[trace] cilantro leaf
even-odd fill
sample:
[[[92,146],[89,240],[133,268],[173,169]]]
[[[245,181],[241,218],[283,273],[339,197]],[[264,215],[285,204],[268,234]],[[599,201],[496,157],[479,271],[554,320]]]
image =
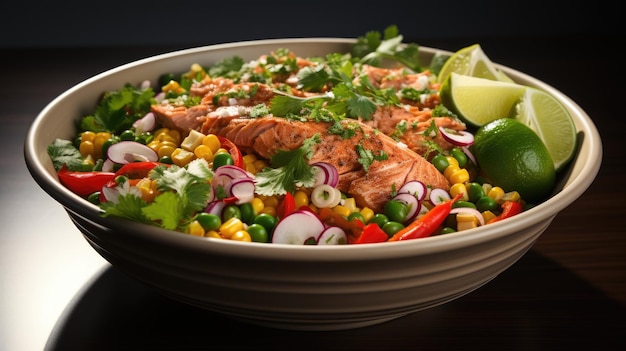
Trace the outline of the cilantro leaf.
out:
[[[62,167],[64,163],[69,171],[79,171],[82,167],[83,158],[78,149],[73,145],[71,141],[59,139],[55,139],[54,142],[47,147],[47,152],[53,162],[54,170],[59,171]]]
[[[101,215],[104,217],[111,216],[116,216],[143,223],[151,223],[149,219],[143,214],[142,210],[147,204],[141,197],[131,193],[127,193],[119,196],[117,202],[104,202],[100,203],[100,208],[105,212]]]
[[[148,218],[159,223],[162,228],[172,230],[177,229],[181,220],[185,215],[183,199],[173,192],[164,192],[155,197],[154,201],[142,209],[142,213]]]
[[[277,150],[276,154],[270,159],[271,168],[266,168],[256,174],[254,179],[256,187],[256,193],[263,195],[282,195],[288,192],[294,192],[297,183],[310,188],[314,183],[316,179],[315,171],[308,163],[308,159],[312,158],[313,150],[313,145],[321,141],[318,133],[310,138],[307,138],[299,148],[287,151],[281,150]]]

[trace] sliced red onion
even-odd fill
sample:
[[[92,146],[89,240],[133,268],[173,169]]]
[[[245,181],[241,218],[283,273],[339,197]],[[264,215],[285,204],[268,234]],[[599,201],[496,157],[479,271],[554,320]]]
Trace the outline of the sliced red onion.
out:
[[[426,195],[427,191],[427,187],[423,182],[416,180],[412,180],[407,182],[399,189],[398,193],[406,193],[414,195],[419,201],[423,201]]]
[[[471,161],[474,165],[478,165],[477,161],[475,157],[469,148],[470,147],[464,146],[462,146],[461,149],[465,154]]]
[[[204,212],[210,213],[220,217],[221,219],[222,211],[226,205],[223,201],[219,201],[214,201],[209,203],[207,207],[205,208]]]
[[[135,128],[135,133],[140,134],[154,130],[156,126],[156,117],[154,113],[150,112],[148,112],[145,116],[140,119],[139,119],[133,123],[133,127]]]
[[[335,226],[329,226],[324,229],[317,239],[317,245],[336,245],[347,244],[348,242],[347,236],[345,232],[342,228]]]
[[[102,169],[102,171],[105,172],[110,172],[114,171],[114,169],[115,163],[108,158],[103,162]]]
[[[433,188],[435,189],[431,189],[429,197],[430,202],[435,206],[451,199],[451,197],[449,193],[445,190],[440,188]]]
[[[338,182],[338,172],[335,166],[329,163],[325,162],[314,162],[311,166],[317,169],[316,175],[317,179],[314,186],[325,184],[329,185],[335,188]]]
[[[404,223],[409,223],[413,221],[417,216],[421,208],[421,202],[414,195],[407,193],[400,193],[395,196],[391,199],[405,204],[408,208],[408,212]]]
[[[231,195],[237,198],[235,204],[239,205],[239,204],[251,202],[254,198],[255,194],[255,182],[251,179],[238,179],[233,181],[230,188]]]
[[[313,214],[311,212],[298,210],[284,217],[276,225],[272,237],[272,243],[279,244],[283,244],[302,245],[311,240],[317,243],[317,239],[325,229],[323,222]]]
[[[485,225],[484,219],[481,213],[477,210],[473,208],[469,207],[455,207],[457,208],[453,208],[450,212],[452,214],[462,213],[466,213],[473,214],[477,219],[480,225],[481,226]]]
[[[143,144],[133,141],[122,141],[112,145],[108,148],[107,155],[110,160],[119,164],[125,164],[140,161],[149,161],[153,162],[158,161],[158,154],[151,148]]]
[[[472,133],[465,131],[459,131],[439,126],[439,130],[444,139],[454,145],[459,146],[468,146],[474,143],[474,136]]]
[[[214,176],[221,177],[219,176],[225,175],[232,179],[253,179],[254,176],[249,172],[239,167],[232,165],[225,165],[218,168],[214,171]]]

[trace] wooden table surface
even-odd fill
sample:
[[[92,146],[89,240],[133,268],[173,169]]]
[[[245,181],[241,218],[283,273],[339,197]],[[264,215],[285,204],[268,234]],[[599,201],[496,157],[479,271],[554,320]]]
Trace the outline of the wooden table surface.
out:
[[[626,154],[623,146],[626,116],[622,103],[626,94],[623,82],[624,74],[616,53],[608,51],[590,38],[461,38],[457,39],[415,39],[421,45],[453,50],[479,42],[492,60],[539,78],[571,97],[592,117],[603,139],[604,153],[602,166],[594,183],[576,202],[561,212],[528,253],[510,268],[485,286],[452,302],[373,327],[333,332],[304,332],[277,330],[245,324],[208,311],[200,310],[166,298],[128,278],[104,261],[85,241],[59,205],[38,187],[25,167],[22,150],[25,133],[38,112],[55,97],[82,80],[127,62],[184,47],[83,48],[14,50],[0,52],[3,58],[0,91],[1,110],[0,187],[3,229],[0,233],[0,350],[225,349],[229,348],[282,349],[352,349],[356,350],[451,349],[538,350],[576,349],[609,350],[623,349],[625,343],[626,271]]]

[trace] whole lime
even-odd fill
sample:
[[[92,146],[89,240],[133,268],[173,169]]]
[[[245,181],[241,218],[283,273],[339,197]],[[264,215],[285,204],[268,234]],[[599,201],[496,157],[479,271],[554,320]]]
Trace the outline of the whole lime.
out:
[[[554,163],[547,148],[537,134],[528,126],[512,118],[501,118],[490,122],[479,128],[475,134],[475,139],[471,149],[484,176],[494,185],[499,186],[507,192],[517,191],[526,202],[535,203],[546,199],[554,188],[556,177]]]

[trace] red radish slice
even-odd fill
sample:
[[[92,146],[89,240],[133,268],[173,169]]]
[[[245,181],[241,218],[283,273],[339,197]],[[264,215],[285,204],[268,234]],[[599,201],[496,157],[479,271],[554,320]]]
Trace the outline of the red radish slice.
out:
[[[429,199],[430,201],[433,205],[437,205],[442,203],[451,199],[450,195],[446,190],[439,188],[435,188],[430,191]]]
[[[481,226],[485,225],[484,218],[481,213],[477,210],[473,208],[469,207],[459,207],[451,209],[450,213],[452,214],[463,213],[469,213],[474,215],[477,219],[480,225]]]
[[[317,239],[317,245],[336,245],[347,244],[348,242],[347,236],[345,232],[342,228],[335,226],[329,226],[323,230],[323,231]]]
[[[225,175],[233,179],[240,179],[242,178],[253,179],[254,176],[249,172],[239,167],[232,165],[224,165],[214,170],[214,176],[219,177]]]
[[[252,179],[238,179],[233,181],[230,188],[230,192],[233,196],[237,198],[235,204],[239,205],[239,204],[251,202],[254,198],[255,194],[255,184]]]
[[[329,163],[325,162],[317,162],[310,165],[318,170],[316,174],[317,179],[314,185],[317,186],[323,184],[329,185],[333,187],[336,187],[339,178],[338,171],[335,166]]]
[[[133,127],[135,128],[135,133],[140,134],[154,130],[156,126],[156,116],[153,112],[148,112],[145,116],[140,119],[139,119],[133,123]]]
[[[208,204],[204,211],[205,212],[219,216],[221,219],[222,211],[226,205],[223,201],[219,201],[214,201]]]
[[[413,221],[417,216],[421,208],[421,204],[417,197],[411,194],[407,193],[400,193],[395,196],[391,199],[405,204],[408,208],[408,212],[404,223],[408,223]]]
[[[109,172],[114,171],[115,163],[108,158],[103,162],[102,169],[102,171],[105,172]]]
[[[416,180],[412,180],[407,182],[399,189],[398,194],[405,193],[414,195],[419,201],[423,201],[426,195],[427,191],[427,187],[423,182]]]
[[[323,223],[311,212],[298,210],[281,219],[276,225],[272,237],[272,243],[280,244],[303,245],[310,242],[317,242],[317,239],[324,230],[325,228]]]
[[[474,143],[474,136],[472,133],[465,131],[459,131],[439,126],[439,130],[444,139],[454,145],[459,146],[468,146]]]
[[[158,161],[158,154],[151,148],[143,144],[133,141],[122,141],[112,145],[108,148],[107,155],[110,160],[119,164],[125,164],[140,161],[147,161],[154,162]]]

